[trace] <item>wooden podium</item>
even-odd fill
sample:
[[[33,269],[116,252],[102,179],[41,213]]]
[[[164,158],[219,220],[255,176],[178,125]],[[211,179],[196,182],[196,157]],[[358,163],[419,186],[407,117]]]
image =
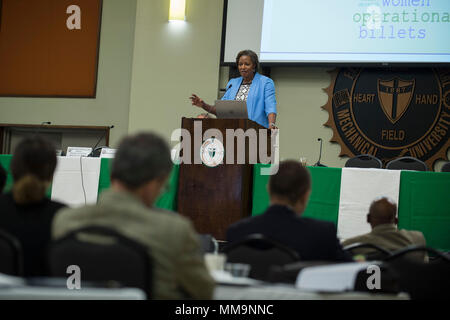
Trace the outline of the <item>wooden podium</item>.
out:
[[[237,143],[234,139],[234,155],[233,164],[225,164],[227,147],[226,129],[242,129],[246,131],[254,128],[258,133],[260,129],[269,131],[255,122],[245,119],[208,119],[182,118],[182,128],[188,130],[191,136],[191,164],[180,163],[177,211],[190,218],[193,222],[197,232],[203,234],[212,234],[217,240],[225,240],[227,227],[231,224],[239,220],[250,216],[251,212],[253,165],[249,163],[248,153],[249,149],[248,138],[245,143],[246,159],[245,164],[237,164]],[[215,167],[209,167],[204,164],[194,164],[194,155],[200,156],[200,145],[204,142],[203,135],[209,129],[216,129],[220,131],[223,138],[222,142],[225,150],[223,163]],[[201,137],[195,144],[194,127],[201,125]],[[270,148],[270,130],[267,134],[268,140],[267,144]],[[259,147],[259,135],[257,135],[258,143]]]

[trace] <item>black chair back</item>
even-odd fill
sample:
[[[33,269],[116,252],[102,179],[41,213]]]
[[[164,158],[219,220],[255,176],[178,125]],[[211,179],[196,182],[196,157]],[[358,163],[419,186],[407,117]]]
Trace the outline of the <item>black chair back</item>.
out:
[[[224,249],[224,252],[227,256],[227,263],[238,263],[249,264],[251,268],[249,273],[249,277],[261,280],[266,280],[269,275],[269,271],[272,266],[279,266],[295,262],[300,260],[298,253],[294,250],[286,246],[259,234],[251,235],[241,241],[231,244]]]
[[[442,166],[441,171],[442,172],[450,172],[450,162],[447,162]]]
[[[347,245],[342,249],[348,252],[352,255],[355,255],[354,251],[360,249],[369,249],[368,252],[363,254],[365,257],[367,261],[374,260],[382,260],[388,257],[392,254],[390,251],[383,248],[374,244],[368,243],[353,243],[355,244]]]
[[[422,161],[416,158],[412,157],[402,157],[391,161],[387,163],[386,168],[386,169],[403,170],[427,171],[428,171],[428,168],[426,164]]]
[[[444,254],[432,248],[421,246],[411,246],[404,249],[399,250],[395,252],[389,257],[384,260],[387,265],[396,272],[399,279],[401,291],[402,290],[410,294],[411,299],[450,299],[450,258]],[[437,256],[434,260],[428,263],[418,261],[407,256],[414,253],[424,251]]]
[[[367,154],[363,154],[354,157],[347,160],[344,167],[368,168],[377,168],[382,169],[383,165],[381,160],[371,155]]]
[[[141,244],[124,236],[113,230],[108,228],[95,226],[83,228],[74,231],[53,243],[49,250],[49,259],[50,275],[57,277],[68,278],[67,270],[68,266],[75,265],[79,267],[81,271],[81,281],[104,283],[114,283],[122,286],[140,288],[147,294],[147,298],[151,299],[152,269],[152,265],[150,256],[147,248]]]
[[[202,249],[203,253],[212,253],[216,251],[218,252],[219,250],[218,243],[216,239],[210,234],[199,234],[198,237],[199,237],[200,245]]]
[[[17,239],[6,231],[0,230],[0,273],[16,276],[23,276],[23,254],[20,243]]]
[[[322,266],[332,264],[336,264],[336,262],[325,261],[319,260],[314,261],[300,261],[279,266],[274,266],[270,267],[269,274],[267,280],[268,282],[279,283],[286,283],[294,285],[297,279],[299,272],[305,268],[318,266]]]

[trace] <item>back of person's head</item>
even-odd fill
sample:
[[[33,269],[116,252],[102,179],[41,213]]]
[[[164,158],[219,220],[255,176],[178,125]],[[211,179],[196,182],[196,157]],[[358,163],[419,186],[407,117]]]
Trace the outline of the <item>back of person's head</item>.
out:
[[[397,224],[397,220],[396,216],[397,210],[397,205],[392,201],[385,197],[374,200],[370,205],[369,212],[367,217],[367,221],[374,227],[381,224]]]
[[[274,175],[270,176],[268,187],[271,198],[275,197],[278,199],[283,199],[290,205],[294,206],[300,203],[304,209],[307,203],[310,189],[311,189],[311,179],[308,170],[297,161],[290,160],[280,162],[278,172]]]
[[[57,161],[55,148],[51,142],[38,136],[23,139],[17,146],[14,152],[11,164],[11,170],[14,182],[12,191],[15,202],[22,205],[32,204],[41,201],[45,196],[46,190],[52,180]]]
[[[118,148],[112,165],[111,176],[111,180],[116,180],[123,184],[130,190],[134,190],[153,180],[166,178],[171,171],[172,165],[169,148],[166,142],[158,136],[152,133],[142,133],[129,136],[123,139]]]
[[[2,193],[4,188],[6,184],[7,178],[7,173],[5,169],[4,169],[2,165],[0,165],[0,193]]]

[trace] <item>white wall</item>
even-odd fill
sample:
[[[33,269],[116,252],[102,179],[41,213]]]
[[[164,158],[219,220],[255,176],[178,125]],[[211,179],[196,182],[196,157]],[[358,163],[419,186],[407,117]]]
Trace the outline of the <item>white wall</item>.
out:
[[[169,0],[103,0],[103,6],[97,99],[0,98],[0,122],[13,123],[38,123],[51,120],[53,124],[116,125],[110,134],[113,147],[123,135],[142,130],[154,130],[169,139],[173,130],[180,127],[182,117],[192,117],[204,111],[191,105],[187,97],[195,92],[208,102],[213,102],[218,96],[219,82],[222,88],[227,80],[227,68],[219,68],[222,26],[223,0],[187,0],[187,22],[168,23]],[[291,68],[272,68],[271,76],[275,83],[279,114],[277,124],[280,128],[280,155],[282,159],[306,157],[309,166],[317,161],[319,149],[318,136],[324,139],[322,163],[331,166],[342,167],[347,158],[339,158],[340,145],[328,142],[333,134],[332,129],[322,126],[328,120],[328,112],[320,108],[327,102],[327,95],[322,89],[329,86],[331,80],[326,68],[301,67]],[[441,162],[434,168],[440,171]]]
[[[129,123],[130,132],[151,129],[163,135],[169,139],[173,130],[181,126],[181,117],[192,117],[204,111],[191,105],[188,98],[194,92],[202,96],[205,100],[212,101],[217,97],[219,78],[219,66],[221,27],[223,4],[223,0],[188,0],[186,9],[187,21],[178,23],[168,22],[169,5],[170,1],[158,1],[138,0],[137,7],[136,27],[131,96]]]

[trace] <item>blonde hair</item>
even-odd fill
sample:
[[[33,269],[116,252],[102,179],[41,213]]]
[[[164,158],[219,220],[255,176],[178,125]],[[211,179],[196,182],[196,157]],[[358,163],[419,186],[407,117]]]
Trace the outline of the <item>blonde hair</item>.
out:
[[[13,184],[12,193],[15,202],[20,205],[26,205],[39,202],[45,197],[46,192],[49,182],[41,180],[35,175],[31,174],[27,174],[23,176]]]
[[[12,192],[14,200],[17,204],[24,205],[39,202],[45,197],[46,190],[53,177],[54,170],[55,170],[57,161],[55,148],[53,147],[52,143],[43,138],[38,136],[24,138],[16,147],[14,153],[10,166],[14,181]]]

